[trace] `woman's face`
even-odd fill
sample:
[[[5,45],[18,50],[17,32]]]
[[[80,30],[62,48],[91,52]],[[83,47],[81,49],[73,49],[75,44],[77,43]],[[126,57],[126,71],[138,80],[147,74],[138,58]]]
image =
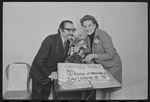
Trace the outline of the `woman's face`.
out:
[[[85,32],[89,35],[91,35],[94,31],[96,27],[96,24],[93,24],[92,20],[87,20],[83,22],[83,28]]]

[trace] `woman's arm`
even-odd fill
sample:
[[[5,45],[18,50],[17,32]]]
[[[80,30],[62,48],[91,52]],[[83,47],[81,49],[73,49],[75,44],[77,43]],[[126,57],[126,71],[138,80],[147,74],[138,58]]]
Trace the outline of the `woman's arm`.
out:
[[[103,32],[101,36],[100,34],[99,36],[101,43],[102,46],[104,50],[104,53],[97,54],[97,56],[95,56],[95,61],[99,63],[101,61],[109,60],[114,58],[115,52],[115,51],[111,37],[105,32]]]

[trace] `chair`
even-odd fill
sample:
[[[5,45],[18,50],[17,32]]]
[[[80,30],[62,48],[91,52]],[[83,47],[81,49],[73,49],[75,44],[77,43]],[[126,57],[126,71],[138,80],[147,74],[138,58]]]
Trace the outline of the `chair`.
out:
[[[4,92],[3,99],[22,99],[26,100],[31,99],[31,93],[32,93],[30,88],[29,85],[31,80],[29,79],[31,79],[29,73],[30,69],[30,65],[26,63],[22,62],[16,62],[9,64],[6,68],[5,72],[8,82],[8,86],[5,93]]]

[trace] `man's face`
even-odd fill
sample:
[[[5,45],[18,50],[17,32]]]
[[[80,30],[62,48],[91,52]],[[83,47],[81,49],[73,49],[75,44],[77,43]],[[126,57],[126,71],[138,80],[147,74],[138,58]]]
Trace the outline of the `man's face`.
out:
[[[64,28],[61,28],[60,31],[64,38],[66,39],[70,39],[70,36],[74,36],[73,35],[75,31],[74,25],[71,23],[65,23],[65,24]]]

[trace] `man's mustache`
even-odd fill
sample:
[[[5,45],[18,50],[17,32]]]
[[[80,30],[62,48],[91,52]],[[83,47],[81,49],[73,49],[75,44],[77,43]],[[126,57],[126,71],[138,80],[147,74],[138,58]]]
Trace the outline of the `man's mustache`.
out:
[[[71,34],[66,35],[68,36],[75,37],[73,36],[75,35]]]

